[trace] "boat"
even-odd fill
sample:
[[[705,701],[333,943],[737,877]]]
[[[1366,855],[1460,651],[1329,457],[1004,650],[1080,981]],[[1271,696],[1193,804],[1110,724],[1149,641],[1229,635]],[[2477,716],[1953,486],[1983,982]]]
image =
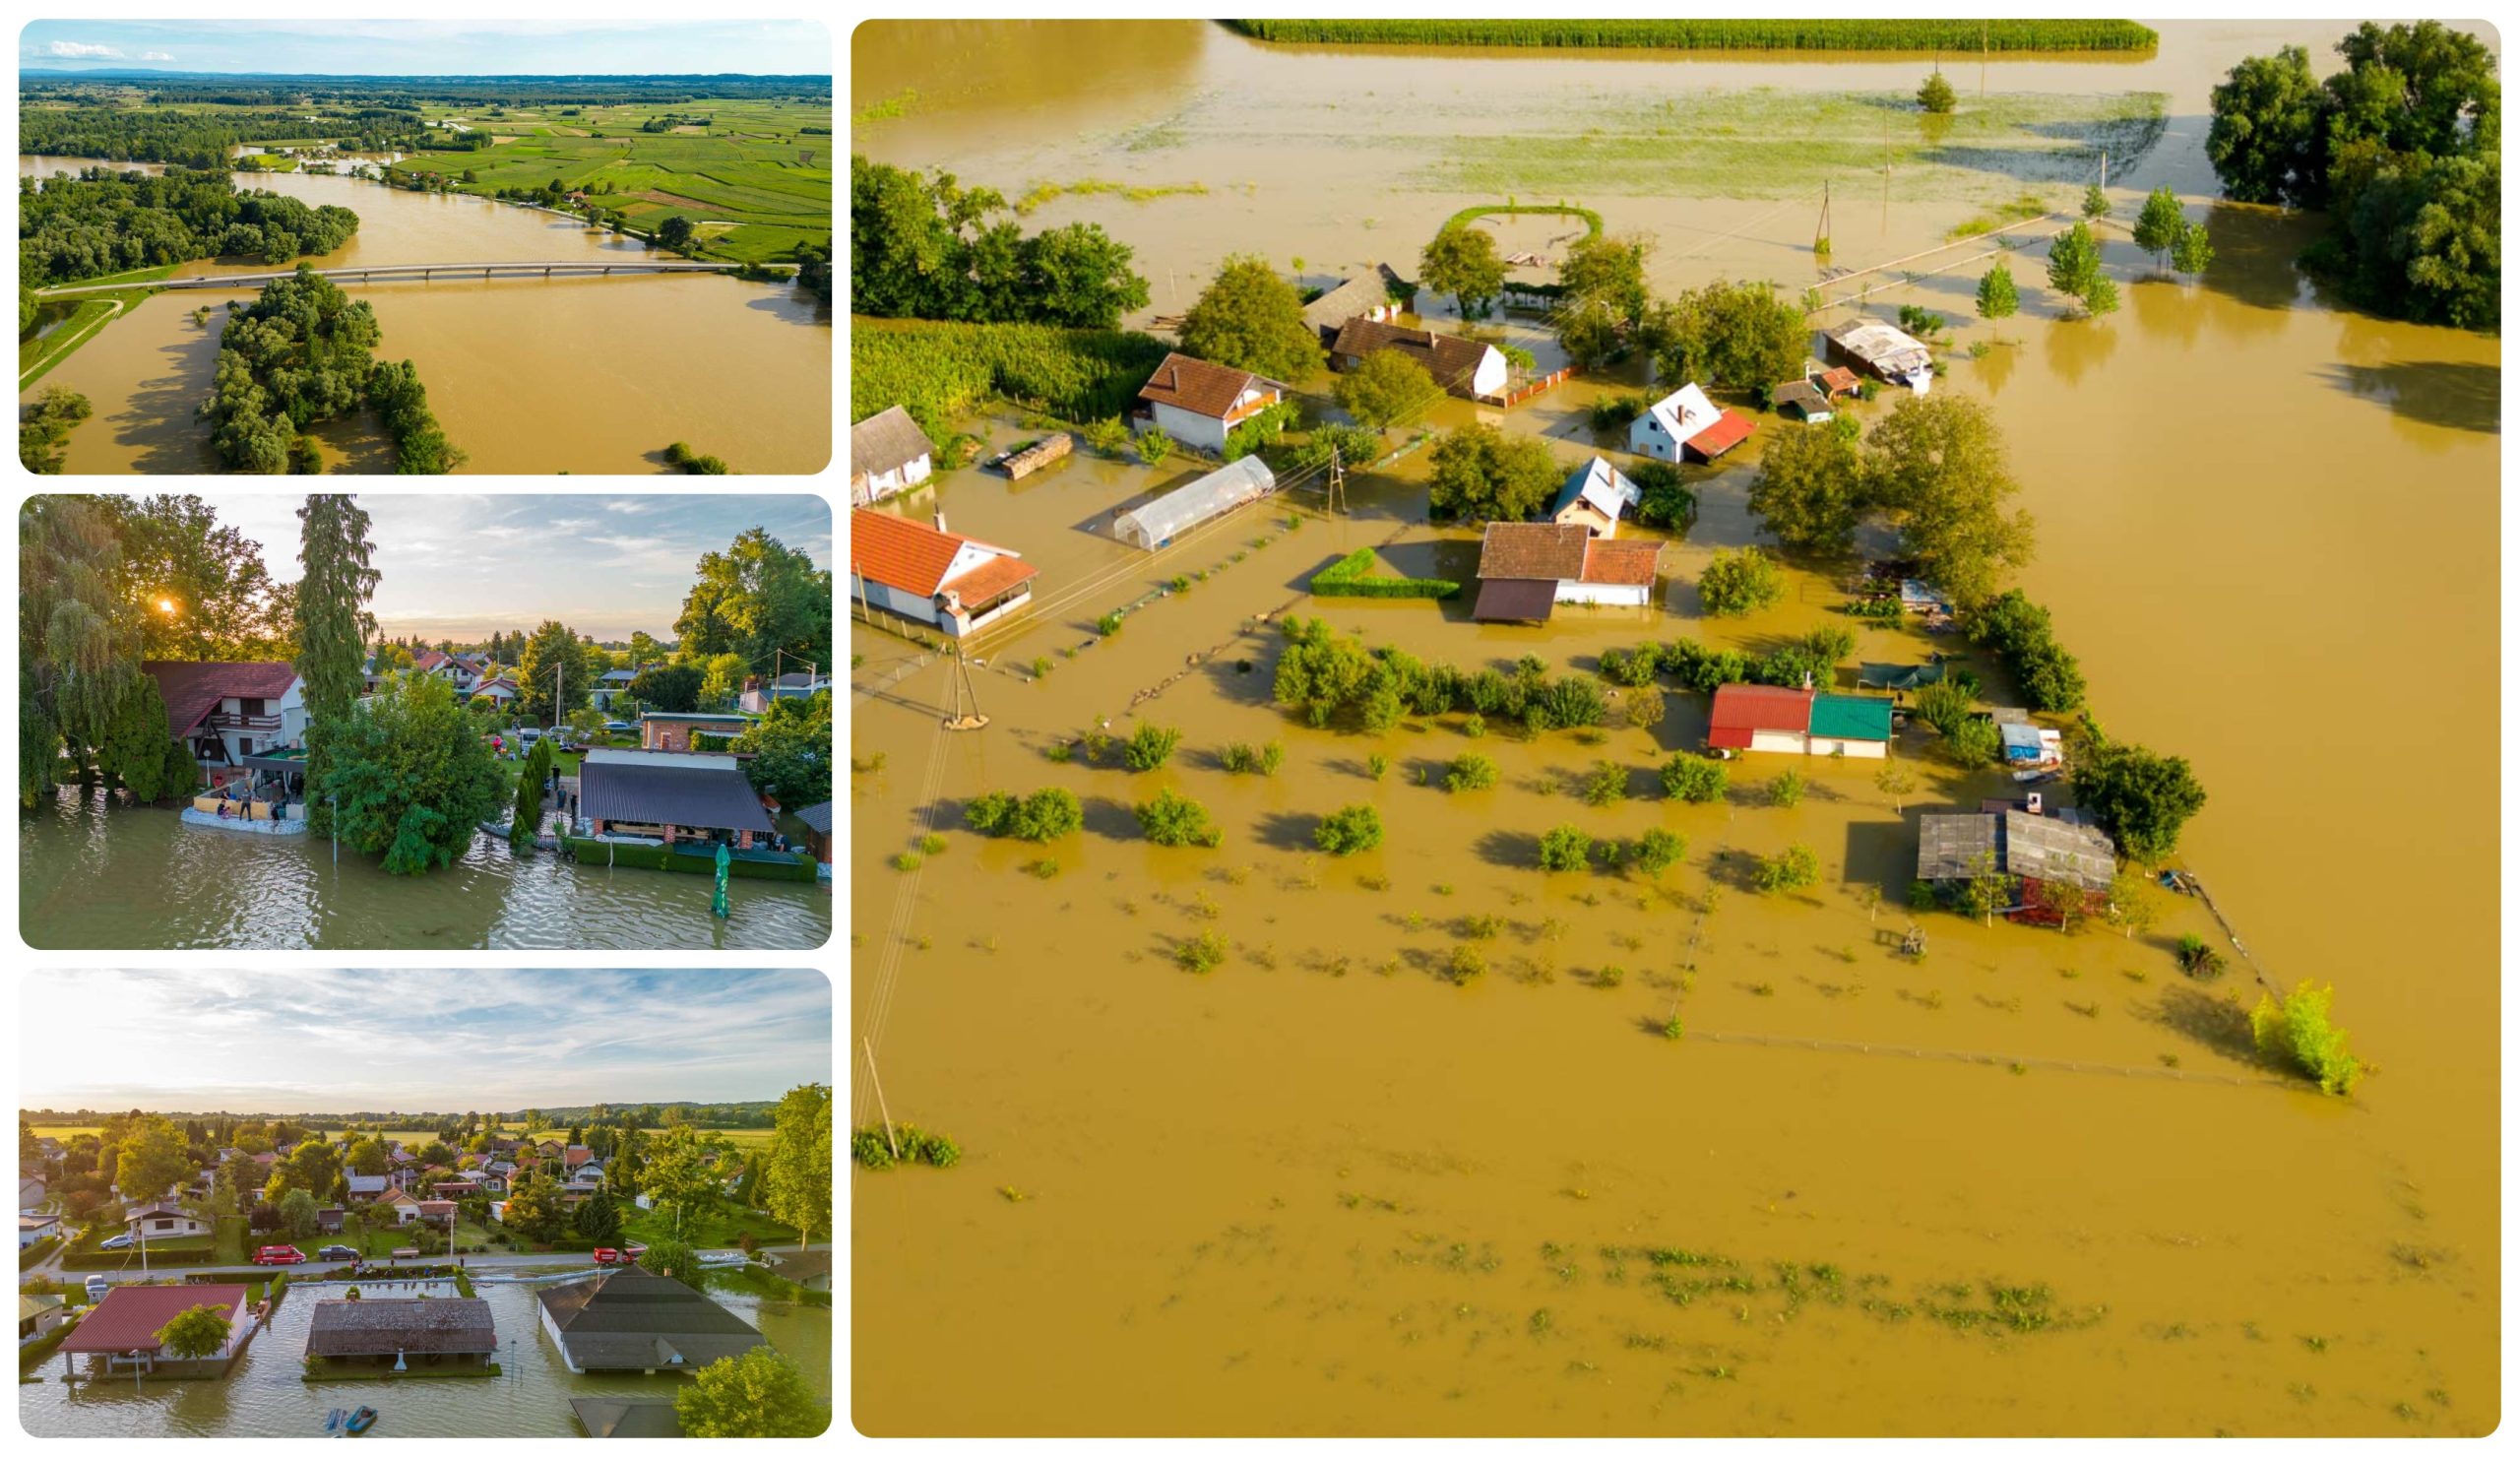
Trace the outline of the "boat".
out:
[[[2063,771],[2060,767],[2035,767],[2014,771],[2012,778],[2017,783],[2029,786],[2037,786],[2052,782],[2062,777]]]
[[[361,1406],[349,1417],[345,1425],[346,1430],[351,1435],[362,1434],[373,1426],[378,1419],[378,1413],[373,1407]]]
[[[330,1433],[338,1434],[348,1414],[345,1409],[335,1407],[329,1412],[324,1421],[324,1429]]]

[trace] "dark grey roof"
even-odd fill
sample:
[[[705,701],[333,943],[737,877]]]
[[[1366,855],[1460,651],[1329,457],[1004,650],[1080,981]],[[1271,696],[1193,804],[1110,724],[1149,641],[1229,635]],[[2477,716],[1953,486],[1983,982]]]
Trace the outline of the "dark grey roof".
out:
[[[1992,855],[1994,868],[2000,873],[2100,891],[2109,889],[2115,867],[2114,845],[2098,829],[2069,822],[2059,817],[2009,810],[2003,813],[1926,815],[1922,818],[1917,878],[1930,880],[1963,879],[1977,874],[1983,857]]]
[[[682,1437],[682,1433],[672,1398],[571,1398],[571,1407],[591,1437]]]
[[[852,476],[888,474],[916,459],[929,455],[934,447],[903,407],[895,406],[869,418],[852,424],[850,431],[850,467]]]
[[[1998,855],[1998,817],[1987,813],[1927,814],[1920,821],[1920,845],[1917,878],[1927,880],[1965,879],[1977,873],[1982,856]]]
[[[497,1345],[489,1303],[479,1299],[324,1299],[314,1308],[307,1340],[307,1354],[322,1357],[391,1355],[400,1352],[427,1354],[492,1354]]]
[[[539,1299],[572,1362],[584,1369],[645,1369],[675,1365],[696,1368],[766,1343],[759,1332],[725,1308],[683,1283],[632,1266],[597,1278],[540,1292]]]
[[[1389,303],[1392,286],[1399,282],[1398,275],[1386,264],[1377,263],[1369,270],[1347,280],[1304,307],[1302,316],[1305,324],[1319,332],[1334,334],[1349,320]]]
[[[580,769],[582,813],[597,820],[709,829],[772,831],[773,823],[741,770],[662,763],[597,762],[590,758]]]
[[[1473,611],[1474,620],[1531,622],[1547,620],[1552,614],[1556,585],[1554,581],[1495,578],[1483,580]]]
[[[820,834],[831,834],[831,821],[832,801],[827,800],[815,805],[810,805],[795,811],[796,817],[809,828]]]

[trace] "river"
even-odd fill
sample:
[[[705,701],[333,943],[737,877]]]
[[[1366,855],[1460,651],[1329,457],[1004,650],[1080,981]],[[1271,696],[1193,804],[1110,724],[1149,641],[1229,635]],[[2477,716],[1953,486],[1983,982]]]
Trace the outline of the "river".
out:
[[[1991,327],[1969,315],[1978,264],[1875,295],[1954,318],[1946,389],[1992,403],[2041,535],[2021,586],[2050,609],[2110,731],[2190,759],[2213,796],[2181,847],[2273,981],[2334,983],[2336,1019],[2377,1070],[2350,1103],[2270,1081],[2245,1052],[2249,970],[2193,984],[2169,955],[2176,934],[2220,935],[2196,902],[2174,900],[2150,936],[2062,935],[1928,914],[1923,961],[1895,955],[1920,808],[2012,791],[1999,776],[1960,776],[1902,743],[1923,787],[1895,806],[1863,769],[1812,761],[1801,805],[1583,805],[1560,791],[1597,760],[1626,764],[1643,797],[1658,760],[1703,739],[1704,700],[1676,693],[1659,729],[1466,739],[1458,720],[1373,737],[1306,728],[1268,703],[1276,634],[1251,616],[1288,607],[1467,668],[1537,653],[1555,670],[1591,671],[1601,648],[1679,635],[1755,652],[1835,617],[1831,583],[1797,568],[1785,604],[1740,622],[1703,618],[1691,585],[1714,547],[1750,541],[1755,445],[1693,476],[1702,502],[1655,617],[1564,613],[1544,630],[1473,626],[1454,606],[1304,599],[1301,584],[1340,552],[1374,545],[1390,571],[1461,566],[1475,536],[1424,521],[1423,455],[1351,479],[1351,515],[1253,513],[1155,559],[1093,533],[1109,508],[1185,473],[1088,456],[1016,485],[969,471],[898,508],[1023,550],[1042,572],[1035,615],[985,646],[985,733],[936,733],[946,680],[892,634],[859,626],[851,752],[886,764],[852,779],[852,1026],[875,1043],[891,1113],[953,1133],[961,1166],[854,1174],[855,1421],[871,1434],[2484,1434],[2499,1424],[2498,339],[2380,320],[2337,305],[2290,266],[2320,223],[2211,200],[2205,93],[2240,57],[2303,43],[2324,74],[2342,24],[2169,23],[2151,58],[1942,63],[1970,105],[2136,117],[2110,171],[2122,310],[2100,322],[2061,318],[2032,248],[2014,259],[2023,314]],[[1321,282],[1379,255],[1402,267],[1458,207],[1563,198],[1656,234],[1659,289],[1729,276],[1814,284],[1819,173],[1768,187],[1753,147],[1737,191],[1699,185],[1700,132],[1642,161],[1610,142],[1667,101],[1718,128],[1851,90],[1912,94],[1930,57],[1748,58],[1261,46],[1203,22],[1086,27],[871,23],[852,37],[858,94],[916,97],[851,137],[856,150],[1016,194],[1040,181],[1207,186],[1207,196],[1061,196],[1028,223],[1096,221],[1136,248],[1159,313],[1175,311],[1228,252],[1255,252]],[[1927,144],[1892,171],[1832,171],[1834,265],[1863,269],[1925,247],[2026,184],[2069,208],[2081,189],[2057,161]],[[1022,873],[1043,852],[952,828],[970,794],[1058,784],[1085,800],[1086,834],[1053,847],[1054,879]],[[1560,822],[1628,840],[1657,825],[1688,836],[1688,858],[1657,888],[1634,874],[1539,875],[1536,837]],[[2209,224],[2220,259],[2199,284],[2157,280],[2122,231],[2145,191],[2167,183]],[[1042,754],[1102,720],[1182,728],[1181,753],[1151,775]],[[1501,417],[1580,461],[1592,400],[1643,387],[1633,373],[1574,382]],[[1214,853],[1148,847],[1128,811],[1167,785],[1210,805],[1226,837]],[[2405,779],[2390,707],[2411,696],[2463,746],[2462,780]],[[1385,848],[1346,862],[1311,854],[1317,817],[1351,801],[1379,807]],[[1813,847],[1825,879],[1809,896],[1755,895],[1737,856]],[[1484,796],[1444,793],[1443,762],[1469,749],[1495,757],[1504,782]],[[1287,767],[1268,779],[1220,772],[1227,741],[1282,742]],[[1859,658],[1913,662],[1951,641],[1866,627]],[[1095,642],[1095,617],[1195,572],[1208,573]],[[1175,948],[1208,929],[1232,947],[1212,976],[1177,971]],[[934,818],[950,845],[910,876],[884,862]],[[1489,968],[1465,987],[1439,975],[1459,945]],[[916,1395],[950,1371],[964,1397],[950,1412]],[[1850,143],[1780,132],[1769,157]],[[1543,250],[1565,225],[1543,218],[1510,235]],[[1029,434],[1016,419],[981,418],[993,447]],[[1504,327],[1547,361],[1547,337],[1513,317]],[[1791,761],[1735,765],[1754,791]]]
[[[54,1355],[36,1382],[20,1385],[20,1423],[28,1432],[42,1437],[320,1437],[328,1411],[370,1404],[381,1416],[369,1436],[417,1438],[570,1437],[581,1435],[569,1401],[586,1397],[670,1397],[683,1383],[677,1376],[572,1375],[541,1329],[535,1285],[479,1281],[474,1293],[491,1306],[502,1373],[478,1378],[307,1382],[301,1362],[314,1309],[325,1299],[323,1286],[298,1285],[284,1297],[270,1327],[257,1334],[225,1378],[138,1383],[126,1380],[71,1385],[58,1380],[63,1359]],[[830,1397],[833,1320],[829,1309],[769,1300],[747,1294],[713,1290],[710,1296],[744,1319],[801,1367],[818,1396]],[[450,1281],[437,1287],[440,1295],[455,1294]]]
[[[744,474],[814,474],[830,461],[831,326],[828,308],[792,285],[710,276],[624,276],[612,278],[415,281],[355,286],[375,306],[383,336],[376,357],[413,360],[428,388],[431,407],[474,474],[654,474],[664,471],[663,449],[677,439]],[[242,287],[234,294],[190,289],[150,296],[22,394],[29,401],[57,384],[89,396],[95,415],[72,433],[65,469],[71,474],[166,474],[216,471],[207,431],[191,412],[209,392],[218,354],[216,313],[206,329],[192,315],[252,293]],[[239,184],[356,211],[360,231],[339,251],[304,260],[318,267],[451,262],[650,260],[646,245],[550,213],[460,195],[415,193],[350,177],[294,172],[238,175]],[[371,420],[320,430],[329,468],[391,472],[391,448]],[[180,266],[182,277],[273,271],[261,262],[209,259]],[[20,157],[21,175],[74,169],[93,158]]]
[[[313,836],[266,837],[186,826],[172,810],[101,801],[66,786],[51,802],[21,815],[22,936],[38,949],[676,950],[817,949],[830,939],[833,896],[826,886],[736,878],[729,883],[730,916],[722,922],[712,916],[710,876],[576,864],[551,852],[519,857],[502,842],[477,834],[454,865],[418,876],[389,876],[369,857],[344,852],[336,865],[332,843]]]

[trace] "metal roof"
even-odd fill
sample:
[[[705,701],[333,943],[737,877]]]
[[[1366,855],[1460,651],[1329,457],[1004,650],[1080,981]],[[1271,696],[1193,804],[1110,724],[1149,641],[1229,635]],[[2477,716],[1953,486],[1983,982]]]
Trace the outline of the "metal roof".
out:
[[[2034,815],[2014,809],[1999,815],[1991,813],[1926,815],[1922,818],[1917,877],[1929,880],[1964,879],[1979,873],[1982,857],[1992,855],[1994,868],[2004,874],[2105,892],[2115,870],[2114,845],[2099,830],[2052,815]]]
[[[631,1266],[594,1279],[540,1292],[538,1300],[573,1362],[583,1368],[642,1369],[672,1365],[699,1367],[723,1358],[737,1356],[766,1342],[758,1331],[725,1308],[683,1283]]]
[[[580,768],[581,812],[592,820],[768,833],[775,827],[754,790],[734,762],[719,756],[646,755],[639,761],[590,754]]]
[[[795,811],[796,818],[817,833],[827,835],[831,833],[831,822],[832,801],[826,800],[817,804],[806,806]]]
[[[1809,721],[1809,733],[1814,737],[1886,741],[1891,737],[1892,704],[1888,698],[1821,693],[1812,700]]]
[[[1276,489],[1274,472],[1256,455],[1247,455],[1124,514],[1114,526],[1115,535],[1126,525],[1148,545],[1168,539],[1185,530]]]
[[[1548,620],[1553,610],[1556,583],[1550,580],[1492,578],[1483,580],[1472,614],[1475,621],[1536,622]]]
[[[396,1354],[403,1352],[429,1354],[491,1354],[498,1348],[490,1306],[484,1299],[433,1298],[423,1299],[322,1299],[313,1310],[306,1345],[307,1355],[329,1357]]]
[[[1893,665],[1866,663],[1859,665],[1857,681],[1859,687],[1903,691],[1945,680],[1945,665]]]
[[[591,1437],[679,1437],[683,1436],[674,1401],[668,1398],[638,1398],[604,1397],[597,1398],[571,1398],[570,1405]]]

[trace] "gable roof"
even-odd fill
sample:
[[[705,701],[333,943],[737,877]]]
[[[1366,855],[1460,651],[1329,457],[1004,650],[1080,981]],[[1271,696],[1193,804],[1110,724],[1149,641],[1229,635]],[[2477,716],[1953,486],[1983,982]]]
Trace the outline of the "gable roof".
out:
[[[592,820],[768,833],[775,828],[757,793],[732,760],[720,756],[660,754],[596,750],[580,765],[581,811]]]
[[[1591,535],[1582,524],[1490,522],[1485,529],[1477,576],[1481,579],[1502,579],[1561,581],[1582,579]]]
[[[1396,272],[1386,264],[1377,262],[1370,270],[1348,279],[1303,308],[1303,322],[1318,332],[1335,332],[1350,319],[1391,303],[1391,289],[1401,282]]]
[[[477,1298],[325,1299],[315,1305],[307,1332],[306,1355],[324,1357],[374,1355],[408,1352],[425,1354],[493,1354],[498,1347],[489,1302]]]
[[[570,1399],[570,1406],[592,1438],[679,1437],[683,1436],[674,1401],[667,1398],[585,1397]]]
[[[77,1354],[122,1353],[158,1350],[158,1332],[175,1316],[196,1306],[212,1306],[233,1325],[241,1318],[248,1292],[242,1284],[160,1286],[117,1285],[79,1324],[57,1350]]]
[[[1552,504],[1550,515],[1563,514],[1581,498],[1614,523],[1625,508],[1641,502],[1641,489],[1598,454],[1570,474]]]
[[[729,1310],[680,1282],[631,1265],[589,1280],[542,1291],[537,1295],[546,1318],[575,1364],[587,1368],[647,1368],[670,1365],[697,1367],[766,1343],[760,1333]]]
[[[175,1204],[158,1202],[132,1209],[126,1213],[124,1222],[128,1224],[142,1219],[157,1216],[168,1216],[199,1220],[199,1217]]]
[[[1650,538],[1613,539],[1594,538],[1587,542],[1581,580],[1587,583],[1604,585],[1651,586],[1655,579],[1663,542]]]
[[[1718,747],[1748,748],[1754,731],[1805,731],[1810,724],[1811,702],[1816,695],[1811,690],[1745,683],[1729,683],[1718,686],[1711,705],[1708,744]]]
[[[863,507],[852,509],[850,534],[850,571],[865,580],[929,598],[948,586],[947,575],[960,549],[967,544],[1000,555],[1015,556],[1020,554],[883,511]]]
[[[1810,709],[1809,731],[1814,737],[1887,742],[1891,735],[1892,702],[1886,698],[1822,692],[1815,695]]]
[[[1394,348],[1426,368],[1441,388],[1462,394],[1494,347],[1469,339],[1358,317],[1346,321],[1331,348],[1336,354],[1360,358],[1382,348]]]
[[[1646,412],[1676,442],[1685,442],[1699,432],[1716,423],[1722,413],[1696,383],[1688,383],[1650,405]]]
[[[810,829],[819,834],[827,835],[831,833],[831,820],[832,801],[826,800],[816,804],[803,807],[794,811],[796,818]]]
[[[435,650],[424,650],[414,656],[414,667],[421,671],[433,671],[438,667],[452,665],[454,661],[449,655]]]
[[[1752,420],[1737,412],[1728,409],[1720,412],[1716,419],[1683,443],[1710,461],[1744,442],[1756,428]]]
[[[226,698],[276,699],[284,696],[299,676],[292,665],[283,662],[220,663],[149,662],[140,665],[156,681],[167,711],[170,732],[178,737],[189,734]]]
[[[1168,405],[1198,414],[1223,420],[1235,407],[1245,392],[1254,389],[1283,392],[1286,387],[1245,370],[1235,369],[1172,352],[1159,365],[1139,394],[1140,399]]]
[[[850,472],[852,479],[872,475],[887,475],[917,459],[930,455],[934,447],[905,409],[898,404],[850,427]]]

